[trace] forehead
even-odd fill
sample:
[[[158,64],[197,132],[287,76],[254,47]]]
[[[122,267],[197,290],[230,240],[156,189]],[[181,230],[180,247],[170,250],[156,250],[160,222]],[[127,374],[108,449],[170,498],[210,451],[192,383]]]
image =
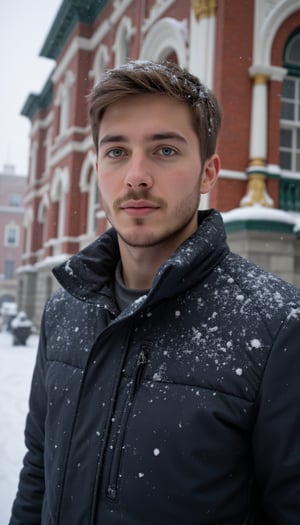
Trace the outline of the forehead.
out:
[[[131,126],[136,128],[167,127],[171,129],[178,129],[194,131],[192,110],[189,105],[183,102],[164,94],[143,94],[124,97],[108,106],[105,110],[99,125],[99,135],[103,135],[109,131],[125,128]]]

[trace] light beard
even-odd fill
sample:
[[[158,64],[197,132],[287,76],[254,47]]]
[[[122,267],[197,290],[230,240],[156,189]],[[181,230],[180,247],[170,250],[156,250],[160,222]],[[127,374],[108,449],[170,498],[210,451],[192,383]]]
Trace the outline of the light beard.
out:
[[[189,229],[189,227],[193,222],[198,211],[199,201],[193,206],[191,211],[179,225],[174,229],[161,234],[153,232],[145,232],[142,236],[141,241],[138,240],[139,235],[136,231],[133,235],[126,235],[121,232],[111,223],[115,229],[119,238],[127,245],[134,248],[149,248],[166,245],[173,245],[176,239],[182,239],[178,242],[178,246],[186,239],[182,234],[184,231]],[[140,227],[145,226],[145,220],[142,218],[135,218],[133,221],[133,226]],[[175,216],[182,215],[179,208]]]
[[[189,227],[193,222],[198,211],[200,199],[200,186],[202,175],[201,173],[193,191],[185,197],[183,201],[179,203],[173,214],[173,217],[179,218],[179,222],[174,224],[174,229],[159,233],[149,231],[141,232],[141,241],[138,240],[139,235],[137,231],[131,234],[121,233],[111,219],[108,208],[103,201],[103,206],[107,219],[116,231],[119,238],[127,245],[134,248],[150,248],[165,245],[174,246],[178,247],[191,233],[187,233],[186,238],[183,234],[186,229],[192,232],[196,230],[197,226],[197,220],[195,229],[189,230]],[[128,200],[148,199],[158,205],[161,211],[167,210],[167,203],[162,199],[153,197],[149,195],[149,191],[146,189],[138,192],[130,190],[125,197],[119,198],[113,203],[113,208],[116,214],[120,209],[122,203]],[[146,219],[139,217],[132,218],[132,226],[138,228],[146,227]],[[175,242],[178,238],[178,243]]]

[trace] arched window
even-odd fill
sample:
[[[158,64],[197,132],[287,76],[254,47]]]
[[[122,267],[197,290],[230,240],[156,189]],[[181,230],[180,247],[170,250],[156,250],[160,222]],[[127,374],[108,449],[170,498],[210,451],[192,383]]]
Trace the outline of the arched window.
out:
[[[51,150],[53,133],[53,129],[54,128],[50,127],[47,132],[46,139],[44,144],[45,148],[45,171],[47,174],[50,168],[51,154]]]
[[[25,240],[24,249],[25,255],[30,255],[31,251],[32,232],[33,216],[33,211],[32,207],[29,207],[25,209],[24,220],[25,236]]]
[[[90,151],[87,156],[83,163],[81,172],[79,186],[80,184],[80,191],[83,193],[87,193],[86,220],[86,232],[88,239],[94,238],[97,227],[97,223],[99,210],[100,207],[99,202],[99,195],[96,172],[95,171],[95,155]]]
[[[36,174],[37,166],[37,159],[38,149],[38,145],[37,141],[33,141],[31,145],[30,154],[30,170],[29,179],[30,183],[32,183],[36,180],[37,172]]]
[[[281,130],[280,141],[280,167],[287,172],[300,173],[300,29],[292,34],[288,40],[284,50],[283,64],[287,71],[287,75],[283,81],[281,100],[281,121],[280,126]]]
[[[37,220],[41,227],[41,236],[40,240],[41,244],[41,249],[44,245],[44,244],[47,240],[47,217],[49,205],[49,199],[47,194],[45,194],[40,202],[38,209]]]
[[[181,67],[186,67],[187,63],[187,25],[186,20],[179,21],[168,17],[160,20],[152,26],[144,40],[140,53],[140,59],[150,59],[158,61],[168,59],[178,63]]]
[[[56,99],[55,104],[58,108],[58,122],[57,135],[61,135],[65,134],[69,127],[70,114],[71,94],[71,88],[75,80],[74,75],[72,71],[68,71],[65,76],[64,81],[60,85],[58,90],[58,94]]]
[[[56,169],[52,183],[50,195],[52,202],[57,203],[56,223],[57,225],[55,238],[61,240],[64,234],[65,224],[65,218],[66,196],[69,190],[69,174],[67,168],[61,169]],[[55,254],[60,253],[60,245],[61,244],[57,243],[57,249],[55,249]]]
[[[96,84],[102,77],[104,73],[107,68],[109,61],[109,55],[108,50],[106,45],[101,44],[96,54],[93,67],[93,71],[89,75],[94,78],[94,83]]]
[[[124,17],[118,27],[116,34],[115,42],[113,46],[113,50],[115,53],[115,67],[119,66],[127,62],[130,57],[130,43],[132,36],[136,33],[136,29],[133,28],[131,19],[127,17]]]

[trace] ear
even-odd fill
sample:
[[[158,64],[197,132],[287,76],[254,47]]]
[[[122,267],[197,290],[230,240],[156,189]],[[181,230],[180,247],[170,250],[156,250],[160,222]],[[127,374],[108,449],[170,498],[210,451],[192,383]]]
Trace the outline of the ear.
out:
[[[214,186],[217,180],[220,169],[220,159],[217,154],[213,154],[210,158],[205,161],[202,177],[200,188],[200,194],[204,194],[210,192]]]

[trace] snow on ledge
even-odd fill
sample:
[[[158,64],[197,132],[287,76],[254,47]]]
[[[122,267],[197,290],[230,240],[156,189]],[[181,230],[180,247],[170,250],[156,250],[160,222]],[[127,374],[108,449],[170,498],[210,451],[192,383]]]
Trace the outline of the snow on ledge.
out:
[[[227,223],[244,220],[261,220],[265,221],[285,223],[289,224],[294,225],[298,224],[298,228],[300,229],[300,219],[296,220],[291,214],[285,211],[277,209],[271,208],[267,208],[258,204],[253,206],[247,206],[239,208],[234,209],[227,212],[223,212],[221,213],[224,223]]]
[[[296,218],[298,219],[295,219],[294,232],[296,233],[300,232],[300,218]]]

